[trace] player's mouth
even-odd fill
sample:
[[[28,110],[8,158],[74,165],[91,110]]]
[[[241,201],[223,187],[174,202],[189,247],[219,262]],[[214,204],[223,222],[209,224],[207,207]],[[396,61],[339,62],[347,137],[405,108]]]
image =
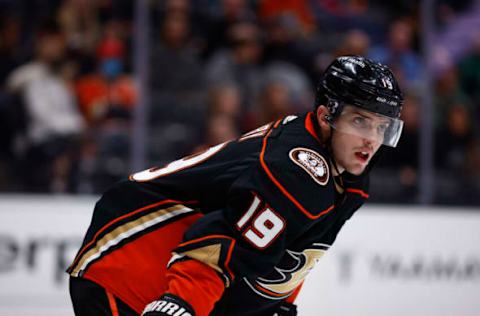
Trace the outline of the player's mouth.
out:
[[[370,153],[367,151],[358,151],[356,152],[355,153],[355,157],[363,163],[365,163],[369,160],[370,156]]]

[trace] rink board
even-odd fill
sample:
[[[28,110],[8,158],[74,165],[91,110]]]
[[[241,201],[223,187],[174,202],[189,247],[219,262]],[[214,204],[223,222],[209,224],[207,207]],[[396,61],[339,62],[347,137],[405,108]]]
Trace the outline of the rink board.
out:
[[[456,315],[469,316],[480,315],[480,210],[453,208],[433,208],[382,206],[363,207],[345,226],[334,245],[311,272],[297,301],[301,316],[330,315],[390,315],[429,316]],[[0,316],[27,315],[72,316],[67,287],[67,275],[63,272],[78,248],[89,222],[95,199],[91,197],[9,196],[0,196]]]

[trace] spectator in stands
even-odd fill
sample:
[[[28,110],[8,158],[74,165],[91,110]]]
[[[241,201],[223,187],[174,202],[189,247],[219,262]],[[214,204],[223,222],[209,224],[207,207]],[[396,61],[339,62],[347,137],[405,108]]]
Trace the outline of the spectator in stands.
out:
[[[402,111],[402,119],[404,123],[401,140],[394,152],[388,149],[390,148],[385,148],[384,152],[379,162],[379,167],[386,170],[384,171],[397,182],[391,193],[385,191],[392,187],[384,186],[384,196],[388,196],[389,202],[404,203],[413,203],[417,202],[418,196],[418,174],[419,140],[420,98],[413,92],[405,95],[405,99]]]
[[[222,50],[215,54],[207,64],[205,70],[206,80],[209,87],[226,83],[237,87],[242,95],[242,108],[247,109],[252,107],[258,94],[261,81],[261,69],[259,63],[262,51],[262,44],[260,40],[260,31],[255,24],[248,22],[242,22],[234,25],[229,29],[230,48]]]
[[[475,111],[475,115],[477,122],[480,121],[480,31],[477,30],[477,34],[475,35],[471,53],[461,60],[459,64],[459,69],[460,83],[463,90],[476,104]],[[480,132],[480,131],[477,126],[477,132]]]
[[[104,26],[102,37],[97,44],[96,51],[97,68],[95,72],[80,77],[75,86],[82,110],[89,124],[89,134],[82,139],[82,148],[77,161],[78,169],[75,175],[76,185],[75,189],[79,192],[97,192],[102,190],[110,184],[121,179],[129,168],[129,157],[131,122],[132,113],[137,99],[133,78],[126,67],[128,55],[125,34],[125,24],[116,20],[108,20]]]
[[[367,33],[359,29],[350,29],[345,35],[340,45],[337,49],[335,53],[336,56],[349,55],[356,55],[363,56],[367,55],[367,54],[370,49],[370,39]]]
[[[102,21],[98,18],[99,2],[91,1],[85,1],[67,0],[60,3],[57,11],[56,18],[65,34],[67,45],[70,51],[75,53],[75,59],[80,65],[80,73],[92,71],[95,67],[95,52],[99,40],[102,36]]]
[[[264,23],[285,15],[290,15],[298,23],[302,33],[304,34],[314,32],[316,28],[315,21],[308,3],[308,1],[284,0],[280,1],[276,0],[264,0],[259,2],[258,15]]]
[[[436,79],[435,96],[435,104],[436,124],[438,128],[445,128],[448,123],[448,114],[450,111],[452,106],[459,105],[470,107],[471,105],[469,96],[463,91],[461,85],[460,85],[458,69],[451,63],[450,66],[445,68],[438,76]]]
[[[261,93],[259,103],[250,114],[251,118],[251,124],[246,130],[251,130],[255,128],[291,114],[296,114],[295,108],[292,104],[292,100],[290,91],[284,83],[280,81],[273,81],[266,83]]]
[[[191,13],[189,1],[166,1],[159,29],[159,35],[152,43],[152,52],[150,58],[150,93],[151,93],[148,117],[149,123],[148,143],[156,144],[149,149],[148,157],[157,164],[161,164],[168,160],[174,159],[183,154],[189,154],[194,144],[201,141],[202,129],[205,125],[205,114],[207,110],[205,103],[206,92],[203,72],[203,66],[200,59],[200,51],[197,46],[196,39],[192,36],[191,23]],[[161,141],[162,147],[158,145]]]
[[[475,139],[469,146],[467,152],[467,163],[468,175],[472,182],[473,187],[473,191],[477,193],[476,197],[478,198],[478,192],[480,192],[480,139]]]
[[[22,146],[19,158],[23,158],[24,185],[26,190],[38,192],[54,191],[53,184],[59,174],[55,174],[57,162],[64,165],[65,155],[69,155],[74,146],[76,137],[83,131],[84,123],[78,109],[73,92],[66,81],[61,77],[60,72],[65,52],[65,43],[63,33],[53,26],[49,26],[41,31],[37,39],[35,58],[30,62],[19,67],[13,71],[7,80],[8,87],[11,92],[19,95],[24,107],[27,121],[25,134],[21,142]],[[59,189],[63,191],[65,187]]]
[[[23,123],[18,120],[20,114],[6,88],[5,81],[9,73],[21,63],[20,55],[17,48],[20,41],[20,22],[18,18],[4,14],[0,14],[0,107],[0,148],[3,148],[0,151],[0,190],[13,189],[13,182],[10,178],[9,174],[11,170],[8,165],[12,163],[13,157],[13,142],[15,135]]]
[[[286,12],[280,13],[269,18],[265,23],[265,47],[263,57],[263,63],[267,64],[280,61],[289,63],[298,67],[308,76],[312,84],[316,83],[317,78],[321,72],[318,71],[315,66],[315,58],[319,50],[321,45],[313,36],[314,34],[306,32],[302,29],[301,23],[295,15]]]
[[[440,169],[447,170],[461,176],[465,174],[466,170],[467,149],[474,140],[473,126],[471,121],[472,117],[471,113],[465,105],[461,104],[454,104],[449,109],[447,113],[447,120],[446,125],[438,130],[438,134],[436,138],[436,148],[435,153],[437,167]]]
[[[216,114],[208,118],[205,130],[204,142],[194,148],[193,153],[197,153],[205,150],[215,145],[238,138],[240,135],[235,123],[235,122],[231,116],[224,114]]]
[[[351,1],[333,0],[317,0],[309,2],[312,11],[317,23],[323,34],[327,35],[332,33],[336,33],[340,35],[345,32],[352,29],[360,29],[365,31],[375,42],[381,40],[385,27],[391,20],[392,16],[388,14],[389,9],[395,4],[391,2],[387,2],[356,0]],[[397,10],[394,14],[400,14]]]
[[[169,14],[176,14],[187,15],[191,14],[192,7],[191,0],[165,0],[163,3],[163,10],[165,11]]]
[[[437,172],[437,179],[436,183],[439,193],[436,198],[439,203],[457,203],[468,204],[478,202],[478,194],[477,187],[473,185],[478,185],[478,181],[471,176],[477,171],[470,169],[475,160],[468,160],[474,157],[469,155],[474,148],[475,141],[473,132],[472,119],[471,113],[467,107],[461,104],[456,104],[449,108],[447,119],[447,125],[438,131],[436,136],[435,153]]]
[[[5,83],[5,80],[10,72],[20,64],[21,60],[19,60],[17,47],[19,46],[20,38],[20,22],[17,18],[10,16],[4,16],[3,13],[0,17],[0,57],[2,62],[0,64],[0,85],[2,88]]]
[[[408,84],[415,86],[421,84],[424,68],[417,52],[413,49],[414,31],[412,24],[408,19],[405,18],[394,21],[390,26],[386,44],[373,47],[369,54],[372,59],[385,64],[388,65],[405,78]]]
[[[84,75],[79,78],[76,84],[76,91],[82,112],[86,119],[91,124],[96,124],[101,123],[105,120],[114,117],[125,119],[129,118],[136,101],[136,93],[132,77],[125,71],[125,44],[121,35],[122,25],[114,21],[110,21],[105,27],[103,37],[97,46],[97,51],[96,55],[97,63],[97,68],[95,72]]]
[[[247,0],[219,0],[217,5],[213,5],[210,7],[210,11],[208,15],[206,30],[207,46],[203,55],[206,59],[210,59],[216,52],[229,46],[231,42],[229,31],[233,25],[245,21],[255,22],[257,19],[255,13],[249,5]]]
[[[285,62],[271,62],[263,66],[262,81],[262,85],[267,86],[273,82],[277,82],[285,87],[289,92],[290,107],[293,111],[298,112],[309,110],[313,101],[313,85],[309,80],[308,76],[298,67],[296,65]]]
[[[175,97],[181,98],[183,102],[192,102],[203,91],[202,69],[198,51],[192,44],[190,35],[191,35],[189,16],[182,13],[170,13],[167,11],[162,22],[160,32],[160,41],[154,45],[154,49],[151,58],[151,70],[150,74],[151,86],[154,93],[170,94]]]
[[[243,124],[242,119],[243,119],[241,109],[241,98],[239,90],[234,85],[230,85],[226,84],[212,87],[209,92],[208,101],[208,116],[227,116],[233,121],[235,126],[237,130],[243,130],[242,125]]]

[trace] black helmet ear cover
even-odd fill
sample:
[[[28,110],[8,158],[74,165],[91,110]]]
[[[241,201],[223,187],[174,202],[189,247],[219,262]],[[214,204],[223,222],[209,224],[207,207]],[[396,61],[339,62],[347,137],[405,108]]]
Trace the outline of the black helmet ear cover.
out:
[[[333,99],[329,99],[326,103],[326,105],[329,111],[329,115],[326,116],[326,120],[331,124],[333,124],[333,121],[340,115],[343,110],[344,104]]]

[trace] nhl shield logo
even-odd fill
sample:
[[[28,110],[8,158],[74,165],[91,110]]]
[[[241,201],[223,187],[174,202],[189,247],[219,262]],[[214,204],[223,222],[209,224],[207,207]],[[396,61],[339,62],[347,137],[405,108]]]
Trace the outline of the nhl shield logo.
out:
[[[303,169],[312,177],[314,181],[321,185],[326,185],[329,179],[329,168],[327,163],[325,159],[318,153],[310,149],[298,147],[291,150],[289,154],[291,160]]]

